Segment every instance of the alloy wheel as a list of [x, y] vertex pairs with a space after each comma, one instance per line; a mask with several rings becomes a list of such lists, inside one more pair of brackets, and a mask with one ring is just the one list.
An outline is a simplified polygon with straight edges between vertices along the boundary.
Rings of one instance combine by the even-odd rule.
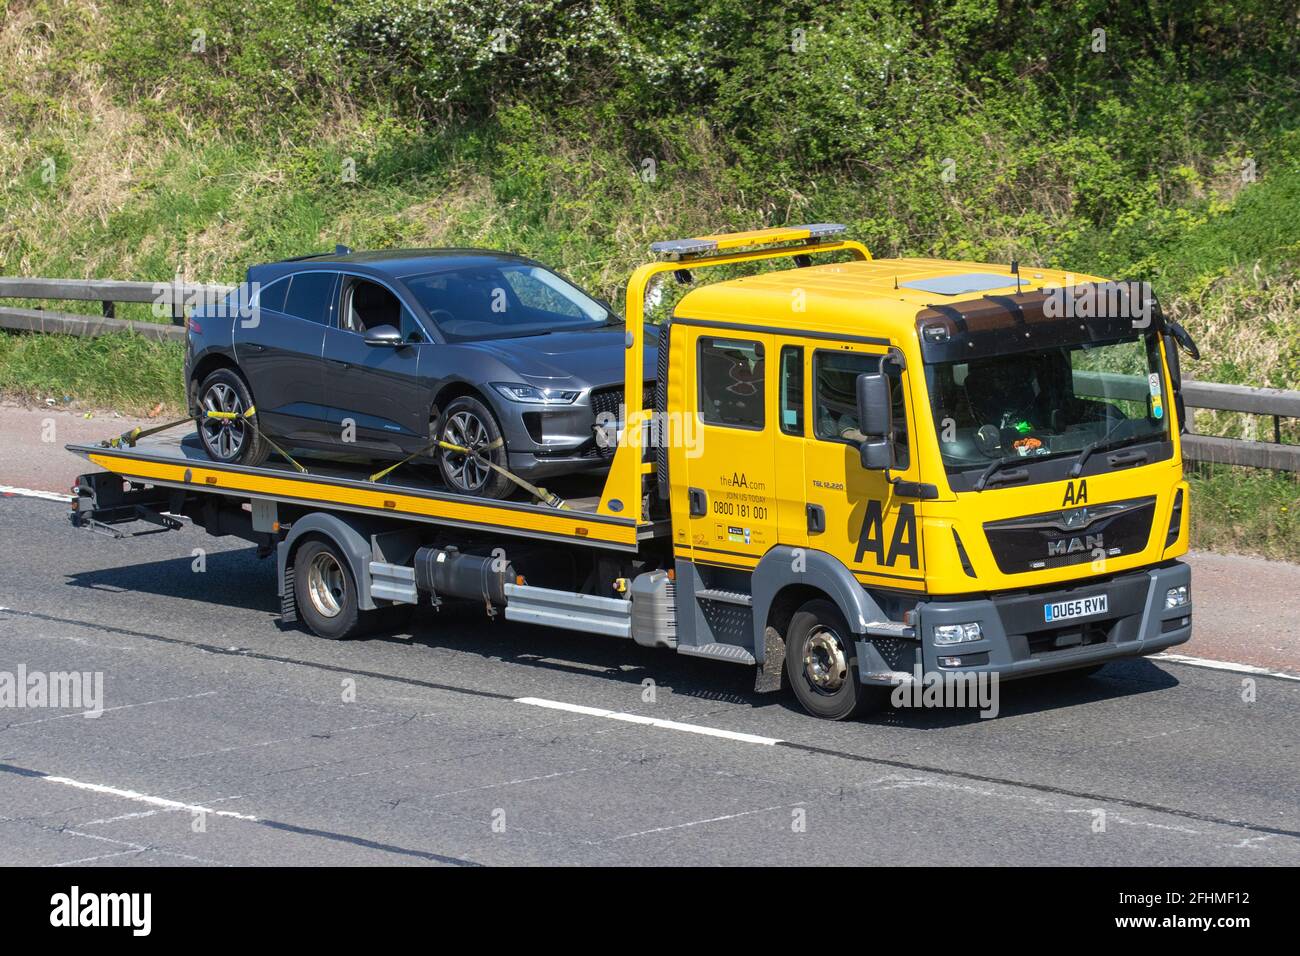
[[345, 592], [345, 578], [343, 570], [336, 558], [327, 551], [322, 551], [313, 557], [308, 568], [307, 583], [307, 592], [315, 611], [323, 617], [332, 618], [339, 615]]
[[[443, 431], [444, 441], [479, 452], [488, 444], [489, 436], [488, 428], [482, 420], [469, 411], [459, 411], [449, 418]], [[445, 451], [448, 478], [461, 490], [474, 491], [486, 484], [490, 476], [490, 468], [479, 459], [465, 453]]]
[[239, 396], [234, 388], [224, 382], [214, 382], [204, 394], [202, 404], [204, 411], [216, 411], [234, 414], [231, 418], [210, 418], [205, 415], [201, 425], [205, 443], [210, 450], [215, 450], [219, 458], [226, 461], [235, 459], [244, 446], [248, 424], [243, 417], [244, 408]]

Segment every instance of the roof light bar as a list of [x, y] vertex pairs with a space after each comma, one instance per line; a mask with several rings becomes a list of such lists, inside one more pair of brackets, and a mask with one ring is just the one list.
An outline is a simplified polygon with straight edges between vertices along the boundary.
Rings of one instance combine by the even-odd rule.
[[652, 243], [651, 248], [652, 252], [672, 258], [678, 258], [682, 256], [704, 254], [715, 251], [718, 247], [716, 241], [708, 239], [679, 239]]
[[780, 243], [817, 240], [844, 233], [847, 227], [841, 224], [827, 223], [773, 228], [672, 240], [652, 243], [651, 248], [653, 252], [673, 260], [746, 247], [775, 245]]

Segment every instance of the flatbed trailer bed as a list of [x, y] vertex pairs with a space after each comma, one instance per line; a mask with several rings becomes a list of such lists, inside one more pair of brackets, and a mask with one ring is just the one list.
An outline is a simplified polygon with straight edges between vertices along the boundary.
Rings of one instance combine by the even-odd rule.
[[[211, 494], [405, 520], [511, 536], [635, 552], [644, 541], [668, 536], [667, 521], [639, 522], [633, 518], [597, 514], [599, 495], [581, 495], [565, 499], [566, 508], [513, 500], [489, 500], [450, 493], [422, 479], [414, 469], [408, 467], [383, 480], [370, 481], [366, 470], [340, 463], [312, 463], [305, 474], [275, 457], [257, 468], [214, 462], [207, 456], [194, 433], [179, 439], [159, 439], [128, 447], [74, 444], [66, 449], [135, 484], [182, 490], [196, 494]], [[575, 491], [589, 491], [590, 480], [575, 479]]]
[[[120, 537], [182, 529], [184, 516], [213, 536], [236, 536], [257, 544], [261, 556], [276, 558], [282, 620], [289, 624], [301, 619], [320, 636], [343, 638], [390, 626], [401, 611], [451, 598], [479, 602], [490, 615], [616, 637], [633, 637], [652, 646], [672, 646], [668, 522], [599, 514], [600, 494], [591, 495], [593, 478], [579, 475], [555, 486], [574, 493], [562, 507], [520, 501], [473, 498], [446, 492], [407, 466], [376, 482], [360, 466], [312, 461], [305, 473], [276, 458], [255, 468], [213, 462], [193, 434], [180, 439], [156, 439], [129, 446], [69, 444], [67, 449], [106, 470], [79, 476], [72, 503], [73, 524]], [[647, 624], [633, 634], [633, 590], [641, 590]], [[636, 574], [653, 581], [653, 590], [632, 589], [628, 583]]]

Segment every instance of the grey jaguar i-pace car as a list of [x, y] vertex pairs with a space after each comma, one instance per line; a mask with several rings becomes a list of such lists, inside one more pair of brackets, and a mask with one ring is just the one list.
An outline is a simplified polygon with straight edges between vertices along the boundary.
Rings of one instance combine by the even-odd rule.
[[[597, 425], [616, 420], [622, 402], [625, 330], [611, 307], [535, 261], [499, 252], [453, 249], [353, 252], [338, 252], [250, 267], [246, 284], [225, 300], [195, 310], [189, 323], [185, 369], [189, 405], [206, 452], [217, 461], [260, 465], [276, 446], [375, 460], [398, 460], [423, 451], [436, 460], [446, 486], [454, 492], [500, 498], [514, 490], [509, 479], [481, 462], [484, 457], [526, 479], [607, 468], [614, 449], [598, 438]], [[479, 451], [478, 458], [429, 446], [436, 439]], [[657, 337], [650, 335], [644, 368], [653, 375]]]

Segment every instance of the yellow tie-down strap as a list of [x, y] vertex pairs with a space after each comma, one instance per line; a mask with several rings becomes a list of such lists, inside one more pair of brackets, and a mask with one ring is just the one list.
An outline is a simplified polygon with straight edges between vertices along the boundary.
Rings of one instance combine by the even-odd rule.
[[389, 484], [368, 489], [351, 484], [335, 484], [312, 475], [296, 474], [274, 475], [208, 467], [193, 461], [158, 461], [117, 455], [108, 449], [83, 452], [95, 465], [133, 481], [154, 482], [275, 499], [287, 499], [310, 506], [359, 508], [397, 516], [408, 516], [574, 539], [578, 541], [636, 547], [637, 530], [635, 521], [591, 520], [593, 516], [573, 511], [515, 502], [476, 501], [408, 494]]

